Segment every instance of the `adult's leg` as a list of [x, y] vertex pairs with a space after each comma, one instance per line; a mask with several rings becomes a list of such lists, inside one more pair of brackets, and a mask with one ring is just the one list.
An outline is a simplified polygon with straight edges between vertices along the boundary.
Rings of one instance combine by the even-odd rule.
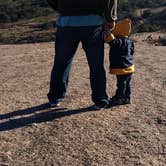
[[98, 26], [96, 27], [87, 27], [84, 32], [86, 32], [85, 33], [82, 39], [83, 49], [85, 50], [89, 66], [90, 70], [90, 80], [92, 92], [92, 98], [93, 102], [97, 104], [98, 103], [102, 100], [105, 99], [107, 100], [108, 97], [106, 93], [106, 76], [104, 66], [104, 42], [102, 38], [103, 27], [102, 26]]
[[78, 46], [79, 41], [71, 34], [74, 32], [72, 28], [64, 28], [58, 27], [56, 35], [55, 48], [55, 55], [54, 64], [52, 69], [50, 83], [50, 87], [49, 91], [48, 96], [49, 101], [55, 101], [62, 100], [65, 96], [65, 95], [67, 88], [69, 76], [72, 60]]

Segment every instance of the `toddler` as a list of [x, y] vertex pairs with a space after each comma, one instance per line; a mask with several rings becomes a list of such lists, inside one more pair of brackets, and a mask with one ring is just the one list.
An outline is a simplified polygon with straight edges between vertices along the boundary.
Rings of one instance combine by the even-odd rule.
[[133, 42], [128, 36], [130, 32], [131, 27], [131, 23], [129, 19], [124, 20], [124, 21], [119, 23], [112, 32], [105, 39], [105, 41], [109, 44], [110, 48], [109, 56], [110, 64], [110, 74], [112, 74], [116, 75], [117, 81], [117, 87], [115, 95], [111, 98], [111, 103], [110, 101], [111, 106], [117, 105], [130, 104], [131, 104], [131, 83], [132, 74], [135, 71], [134, 66], [133, 56], [134, 54], [134, 44]]

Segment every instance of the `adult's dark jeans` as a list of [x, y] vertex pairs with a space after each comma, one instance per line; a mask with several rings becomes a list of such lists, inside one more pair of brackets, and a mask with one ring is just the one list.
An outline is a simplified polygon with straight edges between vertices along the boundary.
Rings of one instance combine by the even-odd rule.
[[86, 54], [90, 70], [90, 80], [92, 92], [92, 101], [97, 104], [97, 103], [103, 99], [107, 99], [108, 97], [106, 93], [106, 76], [104, 66], [104, 43], [102, 38], [103, 26], [88, 26], [86, 27], [58, 27], [56, 35], [55, 48], [55, 54], [54, 65], [51, 73], [50, 88], [48, 95], [49, 102], [50, 101], [57, 101], [63, 99], [65, 96], [68, 84], [70, 70], [73, 58], [78, 46], [79, 42], [81, 42], [84, 50]]
[[128, 74], [124, 75], [117, 75], [117, 88], [115, 97], [118, 98], [126, 98], [130, 99], [131, 97], [131, 84], [130, 86], [131, 78], [132, 74]]

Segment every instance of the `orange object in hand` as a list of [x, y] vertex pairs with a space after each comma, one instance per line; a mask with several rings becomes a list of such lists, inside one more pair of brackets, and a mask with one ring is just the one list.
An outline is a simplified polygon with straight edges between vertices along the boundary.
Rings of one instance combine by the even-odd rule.
[[125, 37], [129, 36], [129, 35], [131, 32], [131, 20], [129, 19], [124, 19], [124, 20], [117, 22], [114, 29], [111, 31], [114, 35], [116, 37]]
[[110, 42], [116, 38], [117, 37], [128, 37], [131, 32], [131, 20], [129, 19], [125, 19], [121, 21], [120, 21], [117, 23], [116, 24], [114, 28], [114, 29], [106, 31], [108, 32], [106, 34], [105, 32], [104, 41], [106, 42]]

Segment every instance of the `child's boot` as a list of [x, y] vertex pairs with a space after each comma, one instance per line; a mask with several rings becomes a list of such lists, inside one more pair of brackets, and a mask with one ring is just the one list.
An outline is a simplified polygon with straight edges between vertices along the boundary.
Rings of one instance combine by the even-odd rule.
[[132, 104], [132, 102], [130, 98], [124, 98], [123, 101], [124, 104]]

